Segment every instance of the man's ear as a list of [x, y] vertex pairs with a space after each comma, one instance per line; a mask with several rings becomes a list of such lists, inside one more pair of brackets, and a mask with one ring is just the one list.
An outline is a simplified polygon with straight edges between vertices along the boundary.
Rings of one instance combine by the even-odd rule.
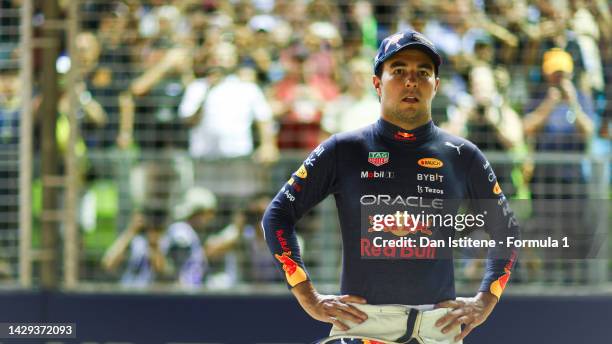
[[434, 90], [437, 94], [437, 92], [439, 88], [440, 82], [440, 78], [438, 77], [436, 77], [435, 81], [435, 85]]
[[375, 75], [373, 75], [372, 78], [373, 85], [379, 98], [381, 97], [381, 81], [379, 77]]

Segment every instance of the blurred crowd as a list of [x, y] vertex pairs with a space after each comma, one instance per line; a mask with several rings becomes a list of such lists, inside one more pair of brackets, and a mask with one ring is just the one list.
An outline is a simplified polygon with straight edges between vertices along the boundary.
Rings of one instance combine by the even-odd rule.
[[[379, 104], [372, 85], [372, 60], [381, 38], [408, 26], [421, 32], [435, 44], [444, 59], [440, 72], [441, 86], [432, 108], [435, 124], [476, 143], [481, 149], [520, 158], [520, 163], [497, 169], [505, 194], [519, 198], [544, 196], [551, 190], [538, 190], [536, 184], [554, 178], [557, 182], [579, 184], [586, 178], [580, 166], [567, 168], [562, 175], [525, 157], [531, 152], [610, 154], [612, 23], [610, 3], [604, 0], [458, 0], [414, 1], [323, 0], [82, 0], [80, 7], [80, 33], [76, 39], [77, 52], [70, 64], [80, 70], [81, 78], [75, 86], [81, 107], [79, 115], [82, 152], [139, 150], [156, 154], [183, 152], [193, 160], [204, 162], [217, 159], [250, 158], [263, 166], [273, 166], [286, 151], [310, 151], [329, 135], [365, 126], [379, 118]], [[123, 280], [152, 281], [155, 270], [161, 276], [173, 275], [181, 281], [201, 281], [209, 259], [228, 258], [229, 247], [240, 244], [261, 245], [256, 219], [245, 215], [258, 213], [252, 209], [232, 215], [231, 225], [202, 242], [195, 233], [209, 222], [216, 205], [214, 193], [204, 198], [207, 203], [194, 207], [188, 196], [176, 198], [195, 209], [191, 214], [175, 215], [168, 206], [145, 205], [134, 211], [128, 228], [106, 253], [103, 264], [110, 271], [127, 255], [128, 266], [147, 266], [144, 276], [130, 270], [123, 275]], [[17, 143], [17, 126], [21, 87], [15, 67], [0, 65], [0, 139], [4, 143]], [[65, 92], [59, 104], [58, 129], [67, 111], [68, 98]], [[2, 0], [2, 9], [18, 8], [20, 0]], [[17, 57], [18, 49], [7, 49], [0, 60]], [[65, 56], [58, 61], [59, 72], [66, 71]], [[58, 141], [67, 139], [66, 133], [58, 134]], [[198, 187], [187, 181], [187, 191]], [[10, 19], [2, 15], [3, 26]], [[174, 264], [163, 258], [175, 257]], [[261, 266], [271, 263], [261, 258]]]
[[[612, 18], [607, 1], [554, 0], [488, 1], [412, 1], [395, 4], [380, 1], [264, 0], [245, 1], [201, 0], [148, 1], [140, 0], [83, 0], [80, 8], [82, 32], [77, 37], [77, 62], [83, 82], [77, 85], [83, 110], [81, 133], [87, 147], [96, 148], [137, 146], [142, 149], [186, 149], [195, 158], [239, 157], [254, 154], [260, 162], [275, 162], [279, 149], [312, 149], [329, 134], [361, 127], [378, 118], [376, 101], [371, 85], [371, 61], [380, 38], [405, 27], [415, 28], [433, 41], [445, 58], [441, 71], [442, 89], [436, 100], [434, 114], [437, 124], [470, 138], [485, 150], [510, 150], [528, 141], [548, 140], [542, 136], [568, 134], [551, 120], [534, 122], [531, 115], [543, 99], [553, 107], [560, 101], [575, 99], [590, 122], [580, 121], [578, 131], [588, 139], [609, 137], [608, 73], [605, 68], [612, 54]], [[2, 68], [3, 114], [14, 108], [19, 92], [10, 68]], [[534, 144], [542, 150], [581, 150], [580, 144]], [[18, 6], [21, 1], [3, 1], [3, 6]], [[3, 139], [10, 135], [3, 122]]]

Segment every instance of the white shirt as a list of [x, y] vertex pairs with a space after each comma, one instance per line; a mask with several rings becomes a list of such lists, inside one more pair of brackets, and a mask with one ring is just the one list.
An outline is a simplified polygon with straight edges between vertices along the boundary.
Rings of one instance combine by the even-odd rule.
[[186, 249], [190, 252], [187, 258], [179, 268], [178, 280], [182, 286], [191, 287], [196, 287], [202, 284], [202, 279], [208, 268], [208, 262], [199, 238], [194, 229], [187, 222], [179, 221], [170, 225], [167, 231], [160, 241], [160, 250], [167, 258], [172, 247]]
[[254, 121], [266, 121], [272, 118], [271, 109], [259, 87], [254, 83], [243, 81], [231, 74], [211, 89], [205, 79], [195, 79], [187, 88], [179, 108], [179, 114], [181, 118], [192, 117], [202, 105], [203, 119], [190, 131], [190, 153], [192, 157], [201, 158], [237, 157], [251, 154], [253, 150], [253, 140], [251, 132], [251, 127]]
[[478, 28], [472, 28], [461, 34], [455, 32], [453, 28], [437, 21], [429, 21], [424, 29], [423, 34], [432, 41], [438, 50], [448, 56], [455, 56], [462, 53], [473, 54], [476, 40], [477, 37], [486, 34], [486, 31]]
[[380, 110], [380, 104], [376, 97], [369, 94], [359, 99], [355, 99], [352, 95], [345, 94], [340, 96], [337, 100], [329, 104], [326, 108], [321, 123], [324, 130], [331, 134], [355, 130], [373, 123], [379, 118]]
[[135, 287], [145, 287], [154, 281], [155, 274], [150, 263], [149, 256], [150, 254], [148, 241], [145, 235], [141, 234], [133, 238], [130, 244], [130, 255], [127, 261], [126, 269], [121, 278], [121, 283], [126, 286]]

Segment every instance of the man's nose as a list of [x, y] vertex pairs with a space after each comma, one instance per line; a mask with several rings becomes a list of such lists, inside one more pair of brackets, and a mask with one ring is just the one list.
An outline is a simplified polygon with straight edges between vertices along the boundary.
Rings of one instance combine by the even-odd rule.
[[405, 86], [409, 88], [412, 87], [416, 87], [417, 85], [417, 72], [415, 71], [409, 71], [406, 73]]

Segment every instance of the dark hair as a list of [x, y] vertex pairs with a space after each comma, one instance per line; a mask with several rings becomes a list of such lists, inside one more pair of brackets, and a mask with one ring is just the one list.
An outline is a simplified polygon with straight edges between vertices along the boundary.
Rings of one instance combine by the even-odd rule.
[[146, 207], [141, 211], [145, 219], [145, 225], [147, 229], [160, 228], [164, 227], [168, 218], [168, 212], [166, 209], [162, 209], [158, 207]]

